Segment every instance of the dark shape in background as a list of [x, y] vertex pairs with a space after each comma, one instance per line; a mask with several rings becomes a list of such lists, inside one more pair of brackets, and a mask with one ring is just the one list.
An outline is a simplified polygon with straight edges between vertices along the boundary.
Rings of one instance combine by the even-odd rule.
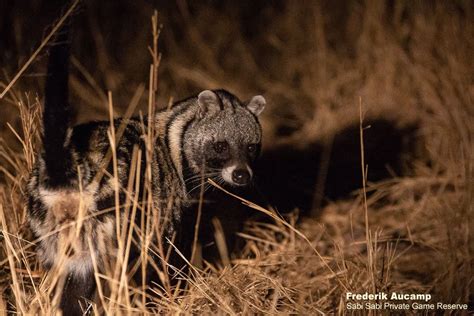
[[[290, 211], [297, 208], [307, 215], [314, 209], [320, 209], [326, 202], [348, 197], [350, 193], [362, 188], [362, 176], [360, 130], [359, 125], [352, 125], [338, 132], [333, 138], [331, 142], [325, 143], [310, 142], [300, 149], [290, 145], [277, 146], [266, 151], [258, 161], [257, 171], [258, 179], [258, 185], [268, 199], [269, 204], [274, 206], [281, 212]], [[368, 165], [367, 182], [376, 182], [395, 176], [403, 176], [409, 174], [409, 159], [415, 154], [417, 145], [416, 132], [416, 125], [400, 128], [392, 121], [381, 119], [364, 122], [364, 155], [365, 165]]]

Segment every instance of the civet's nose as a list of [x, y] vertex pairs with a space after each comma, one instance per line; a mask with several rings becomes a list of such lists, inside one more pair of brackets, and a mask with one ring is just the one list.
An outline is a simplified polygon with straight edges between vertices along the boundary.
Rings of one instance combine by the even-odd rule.
[[232, 179], [236, 184], [243, 185], [247, 185], [249, 182], [251, 178], [251, 176], [248, 170], [244, 169], [235, 169], [232, 173]]

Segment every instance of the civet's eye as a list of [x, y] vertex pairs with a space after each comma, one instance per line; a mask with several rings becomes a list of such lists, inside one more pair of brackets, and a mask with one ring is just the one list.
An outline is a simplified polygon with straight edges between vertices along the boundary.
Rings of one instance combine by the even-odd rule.
[[248, 152], [250, 153], [254, 153], [257, 149], [257, 145], [255, 144], [249, 144], [247, 147]]
[[228, 143], [224, 141], [220, 142], [218, 142], [214, 143], [213, 147], [214, 147], [215, 152], [220, 153], [225, 152], [228, 148]]

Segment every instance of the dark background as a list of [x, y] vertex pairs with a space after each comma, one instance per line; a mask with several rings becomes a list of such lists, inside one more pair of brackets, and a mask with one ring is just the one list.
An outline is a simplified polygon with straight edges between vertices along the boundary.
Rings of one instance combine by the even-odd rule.
[[[115, 108], [120, 116], [140, 83], [147, 87], [151, 58], [147, 48], [151, 41], [151, 16], [156, 8], [163, 28], [158, 47], [163, 54], [159, 72], [159, 106], [166, 106], [170, 98], [176, 100], [209, 88], [226, 88], [243, 99], [262, 93], [269, 103], [262, 116], [264, 148], [257, 173], [259, 184], [281, 211], [291, 211], [294, 206], [316, 210], [317, 220], [305, 218], [297, 225], [339, 275], [337, 280], [317, 256], [305, 256], [313, 251], [289, 230], [250, 229], [252, 236], [260, 236], [262, 241], [256, 243], [265, 254], [247, 269], [237, 266], [232, 277], [218, 273], [207, 280], [215, 281], [209, 292], [229, 299], [239, 314], [251, 303], [250, 312], [259, 313], [263, 310], [297, 314], [334, 313], [346, 311], [341, 300], [349, 288], [363, 293], [373, 291], [372, 280], [377, 290], [401, 293], [432, 293], [440, 303], [473, 303], [472, 260], [473, 183], [474, 97], [474, 1], [390, 1], [368, 0], [328, 1], [88, 1], [76, 13], [72, 49], [74, 56], [70, 84], [76, 122], [108, 118], [104, 97], [108, 89], [113, 93]], [[16, 232], [24, 222], [25, 213], [21, 187], [28, 174], [28, 160], [6, 122], [22, 134], [17, 101], [29, 104], [42, 99], [47, 55], [47, 46], [0, 103], [0, 157], [8, 146], [12, 163], [0, 162], [11, 174], [0, 179], [0, 200], [11, 231]], [[60, 15], [63, 2], [46, 0], [0, 0], [0, 88], [7, 84], [31, 55]], [[366, 160], [369, 180], [379, 180], [389, 175], [392, 179], [369, 186], [367, 213], [360, 193], [340, 201], [340, 196], [361, 185], [359, 111], [362, 107]], [[286, 303], [289, 309], [279, 309], [282, 293], [293, 296], [292, 302], [305, 302], [308, 309]], [[208, 301], [199, 299], [197, 313], [216, 313]], [[372, 235], [375, 257], [368, 256], [367, 227]], [[247, 296], [238, 301], [229, 289], [236, 286]], [[8, 275], [0, 281], [11, 286], [10, 271], [6, 265], [0, 269]], [[248, 253], [254, 254], [255, 242], [248, 240]], [[146, 90], [139, 109], [146, 109]], [[285, 290], [273, 290], [281, 284]], [[240, 219], [239, 213], [228, 213]]]

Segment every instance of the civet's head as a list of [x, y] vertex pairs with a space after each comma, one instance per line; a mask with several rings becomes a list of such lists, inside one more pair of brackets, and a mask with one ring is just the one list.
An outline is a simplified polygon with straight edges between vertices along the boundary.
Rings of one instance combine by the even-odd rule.
[[258, 117], [264, 109], [266, 102], [262, 96], [258, 95], [243, 103], [235, 96], [223, 90], [210, 91], [206, 90], [199, 94], [197, 100], [198, 108], [194, 122], [187, 130], [184, 139], [184, 150], [189, 166], [195, 175], [203, 174], [205, 178], [210, 178], [222, 183], [242, 187], [250, 184], [253, 176], [252, 165], [259, 154], [261, 148], [262, 132]]

